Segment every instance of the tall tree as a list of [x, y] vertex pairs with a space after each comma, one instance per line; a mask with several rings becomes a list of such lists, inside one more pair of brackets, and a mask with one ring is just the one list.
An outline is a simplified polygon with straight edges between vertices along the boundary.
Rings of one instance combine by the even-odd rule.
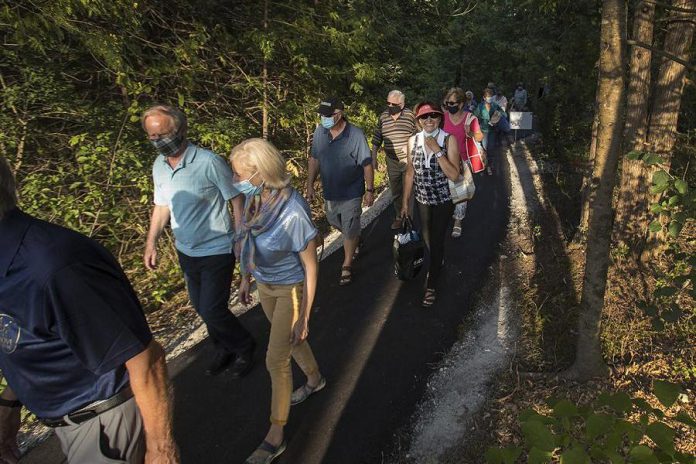
[[[652, 50], [646, 46], [652, 46], [655, 14], [655, 5], [650, 1], [642, 1], [635, 7], [632, 39], [635, 43], [631, 46], [627, 102], [627, 109], [624, 135], [625, 151], [640, 151], [644, 149], [648, 127]], [[646, 178], [646, 169], [642, 161], [624, 157], [622, 161], [621, 180], [616, 208], [615, 239], [627, 244], [633, 244], [636, 238], [642, 236], [643, 230], [636, 230], [636, 224], [643, 221], [630, 220], [631, 216], [646, 216], [647, 208], [637, 211], [636, 196], [646, 196], [649, 184]]]
[[578, 325], [578, 339], [576, 359], [568, 374], [581, 379], [606, 374], [608, 369], [603, 359], [600, 338], [600, 324], [603, 307], [609, 261], [610, 236], [612, 219], [612, 199], [619, 157], [622, 145], [625, 86], [625, 74], [624, 70], [626, 34], [626, 5], [624, 0], [603, 0], [600, 39], [599, 84], [596, 97], [599, 114], [595, 157], [589, 197], [590, 210], [587, 245], [585, 257], [585, 270]]
[[[632, 123], [627, 128], [627, 134], [632, 136], [630, 149], [655, 153], [662, 156], [664, 163], [661, 167], [628, 160], [624, 161], [625, 169], [622, 173], [622, 185], [617, 206], [617, 220], [615, 226], [617, 238], [634, 246], [640, 252], [648, 235], [648, 227], [651, 217], [648, 208], [658, 198], [653, 198], [649, 190], [652, 174], [658, 169], [669, 170], [672, 158], [672, 152], [676, 142], [677, 126], [686, 74], [684, 63], [688, 63], [691, 53], [691, 46], [696, 25], [696, 0], [675, 0], [668, 8], [668, 24], [662, 49], [657, 49], [647, 40], [636, 39], [635, 45], [645, 49], [647, 54], [650, 50], [661, 56], [661, 62], [654, 86], [650, 109], [647, 113], [647, 118], [643, 120], [641, 115], [635, 115], [633, 108], [629, 107], [638, 120], [628, 119]], [[659, 243], [655, 236], [653, 236], [653, 243]], [[650, 257], [649, 251], [644, 257]], [[640, 90], [645, 91], [644, 85]]]

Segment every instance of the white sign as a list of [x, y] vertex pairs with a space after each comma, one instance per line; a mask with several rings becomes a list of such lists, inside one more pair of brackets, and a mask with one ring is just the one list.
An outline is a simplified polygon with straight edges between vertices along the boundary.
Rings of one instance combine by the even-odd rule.
[[511, 130], [531, 130], [533, 121], [533, 112], [510, 112], [510, 119], [509, 121]]

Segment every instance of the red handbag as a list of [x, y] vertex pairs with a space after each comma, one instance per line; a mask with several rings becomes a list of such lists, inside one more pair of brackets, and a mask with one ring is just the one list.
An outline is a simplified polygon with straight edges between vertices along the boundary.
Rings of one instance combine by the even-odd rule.
[[[485, 152], [479, 143], [478, 143], [471, 137], [467, 136], [465, 142], [465, 151], [460, 154], [463, 161], [469, 162], [472, 172], [477, 173], [482, 172], [486, 167], [486, 156]], [[466, 128], [469, 128], [472, 121], [475, 117], [472, 113], [469, 113], [464, 123]]]
[[470, 164], [473, 173], [477, 173], [482, 172], [485, 168], [485, 153], [482, 147], [471, 137], [467, 137], [466, 144], [467, 158]]

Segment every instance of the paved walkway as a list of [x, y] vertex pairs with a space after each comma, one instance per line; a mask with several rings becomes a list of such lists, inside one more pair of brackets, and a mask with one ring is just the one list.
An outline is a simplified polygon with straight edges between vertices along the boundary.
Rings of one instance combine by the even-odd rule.
[[[360, 260], [354, 264], [354, 283], [345, 287], [337, 286], [342, 250], [321, 262], [317, 297], [310, 325], [310, 342], [328, 383], [327, 388], [306, 402], [292, 409], [286, 435], [289, 445], [278, 464], [352, 464], [385, 462], [397, 446], [407, 450], [407, 443], [397, 443], [397, 435], [408, 430], [409, 422], [434, 367], [458, 338], [462, 318], [471, 309], [472, 297], [485, 283], [499, 243], [504, 238], [508, 217], [507, 169], [499, 169], [495, 176], [477, 175], [477, 194], [469, 206], [461, 239], [447, 238], [445, 264], [435, 305], [427, 310], [420, 308], [425, 272], [412, 282], [400, 282], [393, 276], [391, 268], [391, 248], [393, 233], [389, 228], [392, 218], [389, 208], [363, 231], [365, 242]], [[234, 380], [224, 374], [210, 379], [202, 373], [212, 353], [209, 343], [203, 342], [173, 361], [170, 367], [176, 394], [175, 431], [184, 464], [215, 463], [241, 464], [263, 439], [267, 430], [270, 405], [270, 380], [263, 364], [269, 327], [260, 307], [256, 307], [241, 316], [241, 321], [256, 337], [258, 344], [255, 369], [243, 380]], [[24, 458], [22, 462], [35, 463], [61, 462], [57, 442], [53, 439]], [[295, 367], [296, 385], [305, 380]]]
[[[469, 206], [462, 237], [457, 240], [447, 239], [445, 266], [436, 304], [429, 311], [420, 308], [425, 272], [412, 282], [400, 282], [393, 277], [391, 270], [391, 209], [387, 210], [364, 230], [365, 245], [359, 261], [354, 265], [354, 283], [343, 288], [337, 285], [342, 250], [321, 263], [317, 298], [310, 325], [310, 342], [328, 383], [326, 389], [292, 410], [286, 433], [289, 448], [278, 462], [289, 464], [336, 464], [379, 463], [393, 451], [395, 433], [405, 430], [433, 367], [457, 338], [460, 322], [470, 307], [473, 293], [484, 284], [498, 244], [503, 238], [508, 215], [506, 183], [503, 172], [493, 176], [477, 175], [477, 194]], [[259, 345], [255, 358], [258, 364], [249, 376], [241, 380], [234, 380], [225, 375], [208, 379], [202, 373], [212, 352], [207, 343], [202, 343], [173, 362], [172, 371], [176, 394], [175, 430], [184, 463], [242, 463], [264, 437], [268, 426], [270, 395], [270, 380], [263, 364], [269, 326], [259, 307], [241, 316], [241, 321], [257, 338]], [[296, 368], [296, 385], [305, 380]]]

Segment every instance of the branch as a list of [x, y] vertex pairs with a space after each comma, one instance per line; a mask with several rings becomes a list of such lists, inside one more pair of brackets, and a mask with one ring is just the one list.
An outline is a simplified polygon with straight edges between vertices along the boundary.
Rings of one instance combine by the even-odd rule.
[[678, 63], [682, 65], [686, 68], [692, 71], [696, 71], [696, 65], [690, 63], [674, 55], [664, 51], [649, 44], [633, 40], [627, 40], [627, 44], [629, 45], [641, 47], [650, 50], [654, 53], [658, 55], [666, 58]]

